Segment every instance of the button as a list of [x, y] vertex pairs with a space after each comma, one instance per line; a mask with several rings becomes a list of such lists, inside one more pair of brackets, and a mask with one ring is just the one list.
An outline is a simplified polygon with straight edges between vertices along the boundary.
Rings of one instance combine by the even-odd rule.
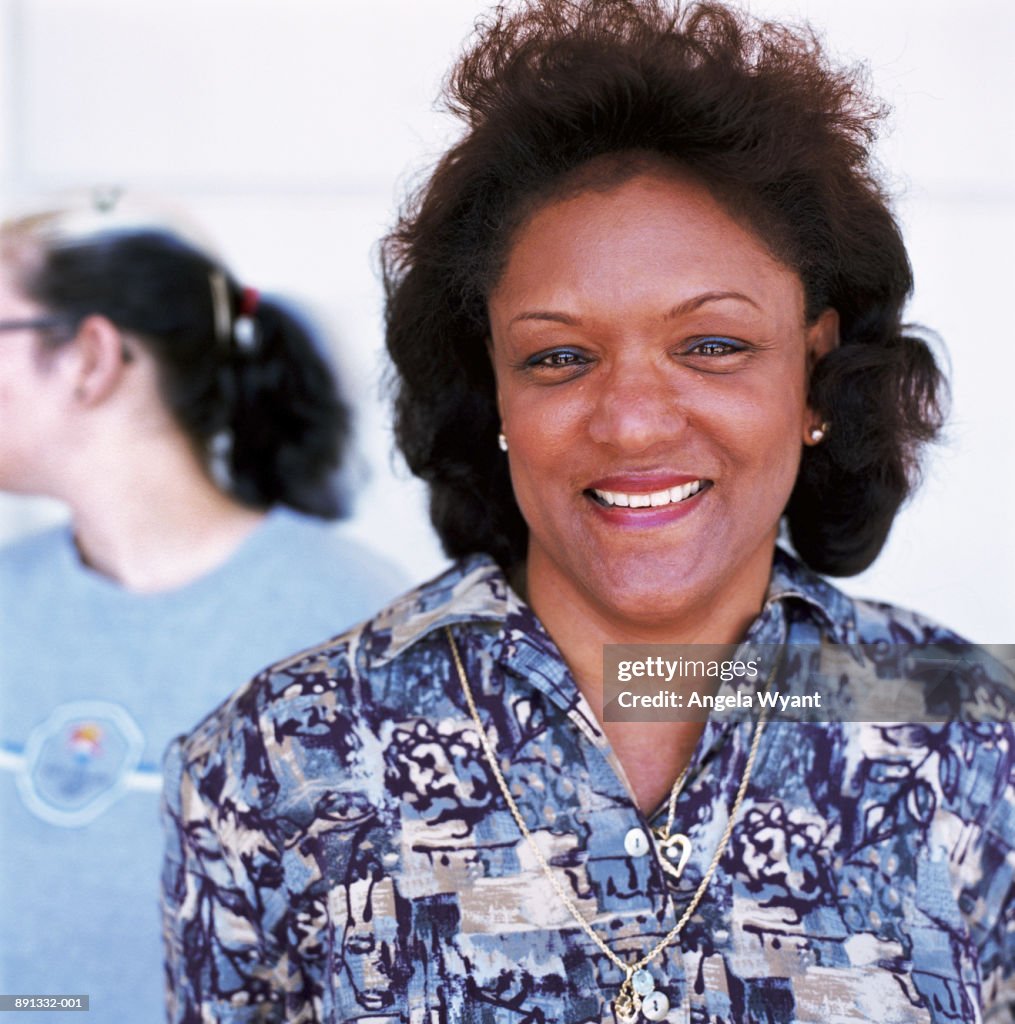
[[650, 847], [649, 840], [645, 832], [640, 828], [632, 828], [626, 835], [624, 841], [624, 846], [627, 854], [632, 857], [641, 857], [646, 855], [649, 851]]
[[647, 1020], [652, 1021], [660, 1021], [664, 1019], [668, 1013], [670, 1008], [669, 998], [662, 992], [657, 990], [648, 995], [642, 1002], [641, 1011]]

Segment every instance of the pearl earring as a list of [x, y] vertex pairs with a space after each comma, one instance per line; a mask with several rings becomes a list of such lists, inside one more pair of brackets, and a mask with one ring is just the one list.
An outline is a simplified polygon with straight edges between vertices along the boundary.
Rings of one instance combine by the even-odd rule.
[[813, 443], [818, 444], [824, 439], [830, 427], [830, 425], [826, 420], [818, 427], [813, 428], [810, 432], [810, 438]]
[[498, 435], [498, 445], [502, 452], [508, 452], [508, 442], [506, 436], [502, 431]]

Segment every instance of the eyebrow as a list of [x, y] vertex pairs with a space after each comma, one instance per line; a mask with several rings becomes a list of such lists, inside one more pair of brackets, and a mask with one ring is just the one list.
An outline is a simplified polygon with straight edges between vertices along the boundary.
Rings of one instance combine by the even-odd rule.
[[[732, 300], [746, 303], [757, 309], [761, 308], [755, 301], [745, 294], [734, 291], [712, 291], [695, 296], [671, 308], [663, 317], [667, 320], [676, 319], [690, 313], [711, 302]], [[569, 326], [579, 326], [580, 319], [559, 311], [543, 310], [534, 310], [519, 314], [512, 319], [508, 325], [524, 321], [546, 321], [559, 323]]]
[[515, 323], [525, 321], [548, 321], [555, 322], [570, 326], [576, 326], [580, 323], [579, 319], [560, 312], [537, 310], [520, 313], [511, 319], [509, 326]]
[[755, 301], [745, 294], [734, 291], [712, 291], [693, 297], [673, 307], [666, 315], [665, 319], [674, 319], [692, 312], [710, 302], [729, 300], [744, 302], [760, 310], [760, 306]]

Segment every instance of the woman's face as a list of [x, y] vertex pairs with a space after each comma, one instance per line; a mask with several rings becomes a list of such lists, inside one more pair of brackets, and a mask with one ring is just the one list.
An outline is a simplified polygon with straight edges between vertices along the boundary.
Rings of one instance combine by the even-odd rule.
[[803, 444], [818, 420], [805, 403], [810, 365], [836, 341], [833, 312], [806, 326], [802, 283], [796, 273], [775, 260], [756, 236], [731, 217], [702, 186], [663, 172], [646, 172], [608, 190], [588, 191], [541, 208], [519, 230], [489, 302], [492, 354], [514, 492], [530, 531], [528, 585], [596, 608], [607, 620], [659, 625], [755, 587], [755, 611], [767, 580], [779, 521], [796, 479]]

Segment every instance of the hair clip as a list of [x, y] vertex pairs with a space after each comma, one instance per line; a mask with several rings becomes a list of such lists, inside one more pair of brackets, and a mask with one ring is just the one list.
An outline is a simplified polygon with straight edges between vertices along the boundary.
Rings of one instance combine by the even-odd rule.
[[228, 286], [225, 275], [221, 270], [216, 269], [210, 272], [209, 280], [211, 291], [213, 319], [216, 342], [220, 347], [225, 348], [229, 347], [231, 317]]

